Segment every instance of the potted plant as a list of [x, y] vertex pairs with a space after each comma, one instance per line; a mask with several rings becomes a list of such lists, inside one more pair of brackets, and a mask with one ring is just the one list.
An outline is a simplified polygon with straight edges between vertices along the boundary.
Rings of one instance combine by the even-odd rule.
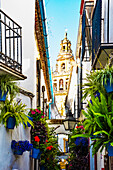
[[81, 112], [85, 115], [86, 118], [83, 123], [85, 130], [85, 134], [79, 134], [72, 136], [72, 138], [79, 137], [94, 137], [92, 145], [93, 147], [93, 155], [98, 152], [98, 151], [101, 147], [101, 152], [105, 146], [106, 148], [109, 143], [110, 143], [111, 147], [113, 144], [113, 99], [113, 94], [109, 94], [108, 98], [106, 98], [101, 92], [100, 94], [100, 102], [98, 97], [95, 98], [93, 95], [91, 99], [92, 101], [92, 105], [89, 101], [89, 107], [88, 105], [87, 111], [82, 110], [84, 111]]
[[34, 136], [34, 138], [32, 138], [33, 147], [32, 150], [32, 155], [31, 153], [32, 158], [39, 159], [40, 159], [41, 153], [39, 142], [40, 142], [40, 138], [38, 136]]
[[31, 129], [31, 141], [33, 145], [33, 148], [31, 156], [36, 159], [39, 159], [42, 152], [41, 143], [42, 145], [45, 141], [47, 137], [47, 130], [48, 124], [47, 126], [46, 120], [43, 115], [45, 115], [42, 113], [44, 112], [39, 109], [41, 108], [36, 108], [38, 109], [31, 109], [28, 115], [32, 118], [33, 118], [34, 127], [35, 128]]
[[[21, 122], [25, 128], [25, 124], [27, 126], [28, 121], [33, 127], [33, 122], [30, 120], [29, 119], [26, 114], [27, 112], [26, 105], [21, 103], [19, 103], [14, 100], [10, 100], [6, 99], [5, 102], [0, 104], [0, 108], [1, 112], [0, 117], [0, 123], [2, 122], [5, 126], [6, 127], [10, 129], [13, 129], [16, 124], [16, 128]], [[13, 124], [13, 128], [12, 126]]]
[[[83, 134], [84, 132], [84, 128], [81, 122], [80, 123], [79, 122], [73, 132], [73, 134]], [[77, 146], [81, 144], [81, 142], [83, 146], [86, 141], [86, 138], [82, 137], [77, 137], [74, 142], [76, 145]]]
[[9, 75], [1, 75], [0, 78], [0, 101], [5, 101], [7, 93], [8, 93], [12, 96], [15, 96], [17, 92], [18, 94], [19, 90], [19, 89], [16, 82], [13, 82], [12, 76], [11, 78]]
[[26, 140], [24, 141], [18, 141], [12, 140], [11, 144], [11, 148], [14, 154], [17, 155], [22, 155], [23, 153], [23, 152], [27, 151], [31, 151], [31, 150], [33, 147], [33, 145], [29, 143], [30, 142]]
[[41, 159], [40, 164], [41, 169], [52, 169], [54, 166], [54, 170], [58, 170], [60, 169], [58, 164], [58, 160], [55, 158], [58, 156], [60, 156], [60, 152], [58, 143], [57, 139], [56, 134], [54, 131], [54, 127], [53, 129], [49, 129], [48, 134], [48, 139], [42, 144], [40, 144], [40, 145], [42, 149]]
[[68, 165], [67, 169], [69, 170], [80, 169], [89, 169], [89, 157], [88, 148], [89, 150], [88, 145], [88, 139], [86, 138], [78, 137], [80, 138], [76, 137], [78, 138], [72, 138], [72, 136], [79, 134], [83, 134], [84, 132], [84, 128], [82, 122], [80, 122], [80, 124], [79, 122], [74, 130], [73, 129], [69, 136], [69, 156], [67, 160], [68, 161]]
[[98, 70], [90, 72], [90, 74], [87, 74], [86, 80], [87, 82], [83, 84], [83, 92], [84, 94], [83, 98], [85, 98], [89, 95], [90, 97], [93, 93], [94, 96], [98, 91], [102, 93], [107, 96], [110, 94], [106, 94], [113, 91], [112, 87], [113, 85], [113, 66], [111, 67], [108, 65], [106, 65], [106, 67], [100, 70]]
[[[33, 121], [34, 124], [34, 128], [33, 128], [31, 133], [32, 133], [32, 139], [31, 140], [32, 140], [32, 143], [34, 143], [34, 137], [37, 136], [40, 138], [40, 143], [44, 143], [47, 138], [47, 129], [44, 123], [42, 123], [41, 121]], [[32, 139], [33, 139], [33, 140]]]
[[32, 117], [34, 121], [37, 121], [44, 117], [43, 115], [46, 114], [42, 112], [44, 111], [41, 111], [39, 107], [36, 109], [30, 109], [29, 114], [28, 112], [28, 116]]
[[[47, 138], [47, 130], [44, 122], [42, 124], [42, 121], [41, 121], [43, 118], [39, 121], [33, 121], [34, 125], [34, 127], [31, 131], [31, 141], [33, 145], [33, 148], [32, 157], [36, 159], [39, 159], [43, 150], [43, 145], [45, 142]], [[44, 121], [45, 121], [46, 120], [42, 120]]]

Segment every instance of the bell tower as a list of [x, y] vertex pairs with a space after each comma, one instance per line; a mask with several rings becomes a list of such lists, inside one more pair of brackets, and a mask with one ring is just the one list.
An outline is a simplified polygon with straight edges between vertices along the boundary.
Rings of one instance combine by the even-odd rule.
[[61, 40], [60, 47], [60, 51], [57, 57], [56, 64], [56, 69], [53, 73], [53, 87], [55, 96], [55, 100], [58, 108], [58, 110], [62, 117], [65, 117], [65, 102], [66, 96], [68, 92], [69, 82], [70, 84], [70, 78], [73, 66], [72, 65], [73, 60], [74, 62], [74, 57], [72, 53], [71, 47], [71, 43], [68, 39], [67, 36], [67, 32], [65, 32], [65, 35], [63, 40]]

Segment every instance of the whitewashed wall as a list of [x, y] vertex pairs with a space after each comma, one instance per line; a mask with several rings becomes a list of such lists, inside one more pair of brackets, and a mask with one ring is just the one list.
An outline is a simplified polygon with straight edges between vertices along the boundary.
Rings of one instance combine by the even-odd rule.
[[[35, 1], [29, 0], [26, 1], [22, 0], [1, 0], [1, 9], [10, 17], [17, 23], [22, 27], [22, 45], [23, 57], [22, 72], [27, 78], [26, 80], [20, 81], [20, 87], [24, 87], [27, 91], [31, 91], [35, 96], [36, 92], [36, 56], [37, 58], [36, 50], [37, 52], [36, 47], [34, 35], [34, 29], [35, 9]], [[29, 152], [25, 152], [22, 156], [14, 156], [11, 150], [11, 141], [14, 140], [30, 140], [30, 128], [24, 130], [22, 125], [21, 125], [13, 130], [6, 130], [1, 124], [0, 129], [0, 140], [1, 138], [0, 142], [0, 170], [8, 170], [12, 169], [25, 170], [29, 170]], [[25, 103], [29, 109], [31, 106], [30, 99], [24, 95], [20, 95], [19, 98], [21, 98], [23, 103]], [[36, 103], [35, 98], [34, 97], [33, 104], [34, 109], [36, 105]]]
[[[27, 79], [23, 81], [23, 80], [21, 81], [20, 86], [31, 92], [35, 94], [36, 92], [36, 53], [36, 46], [34, 34], [35, 8], [35, 1], [30, 0], [26, 1], [20, 0], [21, 1], [15, 0], [2, 0], [1, 3], [1, 9], [10, 17], [17, 23], [22, 27], [22, 57], [23, 61], [22, 68], [22, 72], [26, 77], [27, 75]], [[34, 108], [36, 103], [34, 97]], [[26, 99], [23, 101], [27, 103]]]
[[69, 105], [71, 110], [72, 110], [72, 113], [74, 113], [74, 103], [75, 97], [77, 86], [77, 77], [76, 70], [76, 66], [73, 67], [73, 68], [71, 80], [70, 84], [69, 93], [68, 94], [67, 105]]

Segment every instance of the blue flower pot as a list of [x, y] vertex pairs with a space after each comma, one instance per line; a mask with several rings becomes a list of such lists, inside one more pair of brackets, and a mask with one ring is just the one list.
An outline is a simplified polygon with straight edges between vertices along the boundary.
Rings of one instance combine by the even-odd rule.
[[5, 101], [6, 100], [7, 92], [3, 94], [5, 95], [2, 96], [2, 90], [0, 88], [0, 101]]
[[[27, 127], [31, 127], [31, 125], [28, 121], [27, 123]], [[29, 120], [33, 121], [33, 118], [28, 116], [26, 116], [30, 119]], [[24, 124], [26, 128], [26, 124], [24, 122]]]
[[107, 93], [109, 93], [113, 91], [113, 83], [110, 84], [110, 80], [107, 80], [107, 84], [104, 83], [104, 87], [105, 87]]
[[108, 156], [113, 156], [113, 146], [109, 145], [111, 144], [109, 142], [107, 145]]
[[7, 128], [10, 129], [14, 129], [15, 125], [15, 120], [16, 122], [15, 117], [9, 117], [7, 120]]
[[40, 149], [33, 148], [32, 151], [32, 158], [39, 159], [40, 159], [41, 155], [41, 153]]
[[14, 155], [22, 155], [23, 153], [23, 151], [21, 150], [13, 150]]
[[81, 144], [84, 145], [82, 146], [88, 145], [88, 142], [87, 138], [81, 137], [77, 137], [75, 141], [75, 143], [77, 146]]
[[[26, 116], [30, 119], [29, 120], [33, 121], [33, 118], [28, 116]], [[27, 126], [30, 127], [31, 127], [31, 125], [28, 121], [27, 123]]]
[[77, 146], [81, 144], [80, 143], [82, 142], [82, 137], [77, 137], [75, 141], [75, 143]]

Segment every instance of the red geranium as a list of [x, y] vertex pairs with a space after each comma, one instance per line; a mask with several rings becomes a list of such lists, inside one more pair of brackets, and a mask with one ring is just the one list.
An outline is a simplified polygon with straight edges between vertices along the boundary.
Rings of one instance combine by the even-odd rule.
[[52, 144], [51, 146], [49, 146], [45, 149], [50, 150], [53, 148]]
[[39, 142], [40, 140], [41, 139], [37, 136], [34, 137], [36, 142]]

